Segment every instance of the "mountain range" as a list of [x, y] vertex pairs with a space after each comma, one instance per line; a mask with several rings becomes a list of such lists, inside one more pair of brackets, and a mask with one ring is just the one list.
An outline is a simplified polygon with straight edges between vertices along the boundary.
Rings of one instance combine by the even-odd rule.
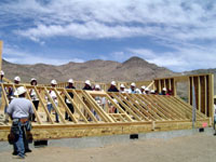
[[89, 61], [82, 63], [68, 62], [70, 63], [58, 66], [45, 64], [25, 65], [16, 64], [8, 62], [3, 60], [2, 64], [2, 68], [5, 73], [5, 77], [12, 80], [17, 75], [21, 77], [22, 82], [29, 82], [31, 78], [36, 78], [39, 83], [49, 83], [52, 79], [56, 79], [59, 82], [64, 82], [71, 78], [77, 81], [83, 81], [88, 79], [100, 82], [109, 82], [113, 80], [120, 81], [135, 81], [152, 80], [153, 78], [166, 77], [180, 75], [179, 73], [176, 73], [166, 68], [157, 66], [157, 65], [149, 63], [146, 61], [138, 57], [131, 57], [131, 58], [122, 63], [117, 62], [113, 61], [95, 60]]

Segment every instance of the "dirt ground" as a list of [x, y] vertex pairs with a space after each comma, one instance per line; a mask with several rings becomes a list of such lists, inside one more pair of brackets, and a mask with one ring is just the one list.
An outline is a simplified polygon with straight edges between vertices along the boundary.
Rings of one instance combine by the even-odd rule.
[[121, 162], [119, 161], [128, 162], [178, 162], [216, 162], [216, 136], [203, 134], [198, 134], [193, 136], [181, 137], [165, 140], [161, 139], [139, 140], [132, 141], [127, 143], [116, 144], [98, 148], [93, 148], [75, 149], [64, 147], [52, 147], [38, 148], [34, 148], [32, 153], [27, 154], [26, 160], [21, 160], [13, 159], [13, 156], [11, 154], [12, 151], [2, 152], [0, 154], [0, 162], [17, 161], [21, 161], [34, 162], [38, 161], [49, 162], [62, 161], [66, 162], [70, 161], [77, 162]]

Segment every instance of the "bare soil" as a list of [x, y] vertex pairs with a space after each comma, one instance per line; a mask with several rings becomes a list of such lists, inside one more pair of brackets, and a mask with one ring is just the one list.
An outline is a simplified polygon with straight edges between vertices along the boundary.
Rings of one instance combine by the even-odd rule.
[[74, 149], [67, 147], [56, 147], [34, 148], [32, 151], [34, 152], [27, 154], [26, 160], [21, 160], [13, 159], [13, 156], [11, 154], [12, 150], [10, 151], [0, 153], [0, 161], [4, 162], [11, 161], [23, 161], [34, 162], [38, 161], [49, 162], [62, 161], [66, 162], [70, 161], [77, 162], [121, 162], [119, 161], [128, 162], [167, 162], [216, 162], [216, 136], [203, 134], [196, 134], [198, 135], [181, 137], [165, 140], [161, 139], [139, 140], [131, 141], [131, 142], [112, 145], [104, 146], [106, 147], [94, 148]]

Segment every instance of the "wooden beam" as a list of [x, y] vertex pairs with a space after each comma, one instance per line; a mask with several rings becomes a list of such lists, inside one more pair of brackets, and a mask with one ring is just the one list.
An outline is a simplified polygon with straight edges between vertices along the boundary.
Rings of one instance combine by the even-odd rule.
[[42, 104], [43, 109], [45, 112], [49, 120], [53, 125], [54, 123], [54, 122], [47, 108], [44, 103], [40, 94], [35, 86], [33, 87], [39, 99], [41, 106]]
[[3, 45], [3, 41], [0, 40], [0, 72], [2, 69], [2, 57]]
[[171, 79], [168, 79], [168, 86], [169, 90], [172, 90]]
[[158, 93], [161, 93], [162, 91], [161, 85], [161, 81], [159, 79], [158, 82]]
[[[150, 87], [151, 87], [154, 85], [155, 81], [154, 80], [146, 87], [150, 89]], [[154, 88], [155, 87], [153, 87], [153, 88]]]
[[125, 108], [126, 112], [121, 112], [124, 113], [129, 112], [136, 120], [141, 121], [140, 117], [132, 111], [132, 109], [127, 106], [123, 101], [122, 103], [122, 100], [118, 98], [118, 97], [115, 93], [111, 93], [112, 97], [113, 97]]
[[79, 108], [76, 102], [74, 102], [74, 101], [70, 96], [66, 90], [65, 88], [63, 91], [64, 95], [68, 98], [66, 99], [70, 99], [68, 100], [73, 104], [74, 108], [76, 111], [82, 118], [86, 123], [90, 123], [88, 121]]
[[197, 108], [198, 106], [198, 111], [201, 111], [201, 88], [200, 81], [200, 77], [198, 77], [198, 88], [197, 86], [198, 91], [197, 98], [198, 96]]
[[[113, 104], [111, 105], [115, 105], [113, 106], [118, 109], [120, 112], [124, 113], [124, 111], [119, 105], [115, 103], [111, 97], [107, 94], [106, 96], [108, 100]], [[129, 115], [125, 113], [127, 119], [131, 122], [133, 122], [133, 120]]]
[[44, 88], [46, 95], [51, 103], [55, 111], [59, 116], [62, 122], [65, 123], [66, 123], [66, 122], [63, 116], [60, 111], [56, 105], [54, 101], [48, 92], [47, 88], [45, 86]]
[[77, 119], [75, 118], [71, 111], [68, 107], [66, 103], [65, 103], [63, 98], [62, 97], [57, 91], [55, 88], [54, 91], [56, 94], [58, 98], [61, 102], [63, 105], [65, 109], [65, 110], [73, 121], [74, 123], [78, 123]]
[[172, 91], [173, 91], [173, 95], [176, 96], [177, 96], [177, 82], [175, 78], [174, 79], [173, 78], [171, 82], [173, 82]]
[[207, 111], [208, 106], [207, 103], [207, 94], [208, 96], [207, 91], [207, 79], [205, 75], [204, 79], [205, 93], [204, 92], [205, 100], [205, 115], [208, 116]]
[[88, 114], [93, 121], [97, 123], [98, 123], [98, 121], [94, 115], [90, 110], [88, 107], [81, 98], [76, 91], [77, 90], [72, 90], [73, 94], [77, 97], [78, 101], [78, 102], [82, 104], [84, 109]]
[[148, 110], [147, 105], [144, 105], [141, 100], [142, 99], [138, 98], [139, 97], [135, 95], [137, 94], [132, 94], [133, 96], [133, 98], [127, 94], [124, 94], [128, 97], [127, 98], [133, 101], [135, 101], [135, 100], [139, 102], [137, 103], [138, 102], [134, 102], [134, 105], [133, 105], [126, 99], [123, 100], [132, 108], [134, 107], [134, 111], [138, 112], [136, 113], [139, 114], [143, 114], [139, 116], [142, 116], [145, 120], [149, 121], [156, 120], [156, 119]]
[[5, 88], [4, 84], [1, 83], [2, 93], [3, 91], [3, 96], [5, 100], [6, 105], [8, 108], [9, 104], [9, 103], [6, 92], [5, 93]]
[[188, 77], [188, 102], [191, 106], [191, 79], [192, 78]]
[[87, 91], [82, 91], [82, 92], [84, 96], [91, 105], [94, 110], [95, 110], [98, 115], [100, 115], [100, 117], [102, 117], [105, 122], [114, 122], [107, 114], [103, 109], [104, 108], [102, 108], [98, 105], [93, 97], [89, 94], [88, 93]]
[[209, 104], [209, 117], [213, 118], [212, 119], [213, 122], [214, 120], [214, 75], [212, 74], [210, 75], [209, 76], [209, 84], [208, 82], [209, 86], [209, 96], [208, 100]]
[[28, 91], [26, 87], [27, 86], [24, 86], [26, 90], [26, 94], [29, 101], [30, 100], [32, 104], [34, 112], [35, 115], [38, 123], [41, 124], [42, 124], [42, 122], [40, 118], [34, 105], [32, 101]]

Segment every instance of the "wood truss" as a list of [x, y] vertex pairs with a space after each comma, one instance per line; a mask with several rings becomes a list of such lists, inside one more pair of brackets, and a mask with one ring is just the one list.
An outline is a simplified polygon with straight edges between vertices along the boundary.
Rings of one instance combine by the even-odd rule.
[[[196, 100], [197, 110], [196, 115], [197, 119], [194, 127], [202, 127], [203, 123], [211, 125], [213, 117], [213, 105], [214, 85], [213, 74], [202, 74], [198, 75], [182, 76], [156, 79], [149, 81], [136, 82], [137, 87], [144, 85], [152, 89], [157, 89], [160, 93], [163, 87], [173, 90], [172, 96], [147, 95], [135, 94], [105, 93], [110, 85], [105, 83], [98, 83], [104, 91], [85, 91], [81, 90], [85, 82], [75, 82], [76, 90], [69, 90], [64, 88], [67, 83], [59, 83], [57, 88], [52, 88], [47, 85], [40, 85], [35, 87], [27, 84], [22, 85], [27, 89], [27, 98], [31, 100], [29, 92], [33, 88], [39, 99], [39, 106], [38, 110], [34, 107], [36, 121], [33, 125], [32, 135], [34, 140], [45, 139], [68, 138], [74, 137], [93, 136], [97, 136], [119, 134], [127, 134], [148, 132], [155, 131], [163, 131], [183, 129], [192, 129], [192, 106], [193, 102], [192, 97], [192, 87], [195, 87]], [[9, 103], [7, 92], [10, 87], [15, 91], [21, 84], [17, 85], [7, 83], [1, 84], [2, 102], [0, 110], [0, 117], [3, 116], [5, 107], [8, 107]], [[185, 102], [177, 96], [177, 83], [185, 81], [188, 85], [188, 103]], [[4, 124], [0, 119], [0, 141], [6, 140], [10, 131], [10, 124]], [[57, 95], [58, 104], [50, 97], [48, 91], [53, 90]], [[72, 104], [75, 110], [73, 114], [65, 102], [65, 96]], [[47, 108], [47, 101], [45, 96], [51, 103], [55, 111], [49, 112]], [[0, 40], [0, 71], [2, 61], [1, 56], [2, 54], [3, 42]], [[128, 88], [131, 82], [117, 82], [118, 87], [123, 83]], [[55, 114], [58, 114], [61, 123], [55, 123]], [[65, 120], [65, 115], [66, 111], [72, 121]], [[74, 96], [72, 99], [68, 93], [72, 92]], [[6, 82], [10, 82], [9, 80], [5, 79]]]
[[[145, 95], [135, 94], [108, 93], [104, 91], [95, 91], [71, 90], [59, 87], [53, 88], [46, 86], [33, 86], [25, 84], [24, 86], [27, 90], [27, 98], [30, 99], [30, 90], [34, 89], [39, 99], [39, 107], [37, 111], [34, 106], [34, 110], [36, 118], [36, 123], [33, 123], [33, 129], [32, 131], [34, 139], [48, 139], [89, 136], [96, 136], [116, 134], [122, 134], [137, 133], [155, 131], [183, 129], [192, 129], [192, 106], [176, 96]], [[1, 106], [2, 113], [5, 106], [8, 106], [9, 102], [7, 96], [7, 90], [12, 87], [15, 92], [17, 87], [21, 86], [21, 84], [18, 85], [6, 83], [1, 85], [4, 104]], [[206, 115], [199, 111], [196, 112], [197, 119], [196, 126], [201, 127], [203, 123], [207, 123], [211, 126], [211, 121]], [[0, 127], [0, 140], [6, 140], [10, 129], [10, 125], [2, 124]], [[58, 104], [56, 105], [54, 100], [48, 95], [50, 90], [54, 91], [57, 95]], [[65, 96], [72, 103], [75, 111], [72, 113], [65, 102]], [[47, 102], [45, 95], [53, 105], [54, 111], [50, 113], [47, 108]], [[55, 113], [57, 113], [61, 123], [55, 123]], [[67, 112], [72, 121], [65, 120], [65, 113]], [[72, 99], [68, 93], [72, 92], [74, 96]], [[97, 102], [96, 99], [104, 102]]]
[[193, 106], [192, 91], [193, 86], [195, 89], [195, 94], [196, 100], [197, 110], [203, 113], [208, 117], [211, 117], [213, 120], [214, 112], [213, 114], [214, 94], [214, 75], [212, 74], [200, 74], [198, 75], [181, 76], [169, 78], [156, 79], [154, 80], [156, 89], [158, 89], [159, 92], [161, 92], [162, 88], [165, 87], [168, 89], [172, 89], [174, 97], [175, 96], [177, 96], [177, 83], [184, 83], [188, 85], [187, 88], [188, 86], [187, 92], [188, 90], [188, 103]]

